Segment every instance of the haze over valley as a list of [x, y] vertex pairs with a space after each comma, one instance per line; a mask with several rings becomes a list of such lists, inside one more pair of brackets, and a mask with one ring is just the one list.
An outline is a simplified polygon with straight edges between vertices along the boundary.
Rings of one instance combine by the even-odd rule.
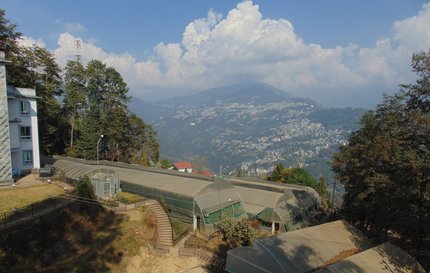
[[219, 173], [221, 165], [223, 174], [233, 174], [238, 170], [249, 175], [269, 173], [274, 165], [281, 162], [289, 166], [300, 166], [308, 170], [315, 176], [323, 175], [331, 178], [330, 163], [332, 153], [338, 149], [339, 144], [345, 144], [350, 133], [358, 127], [359, 118], [365, 110], [357, 108], [321, 108], [318, 103], [306, 98], [294, 98], [285, 92], [267, 84], [255, 82], [209, 89], [193, 95], [154, 102], [143, 101], [133, 98], [129, 106], [132, 111], [154, 125], [158, 133], [161, 149], [161, 155], [173, 161], [192, 160], [202, 161], [214, 172]]

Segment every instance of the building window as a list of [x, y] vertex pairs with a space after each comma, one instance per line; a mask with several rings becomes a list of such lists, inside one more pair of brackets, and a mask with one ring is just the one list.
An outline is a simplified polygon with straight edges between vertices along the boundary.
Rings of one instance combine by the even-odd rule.
[[20, 101], [20, 112], [22, 116], [26, 116], [30, 115], [30, 102], [28, 101]]
[[31, 138], [31, 127], [29, 126], [21, 126], [20, 129], [20, 139], [23, 140], [30, 140]]
[[33, 163], [33, 155], [32, 150], [24, 150], [23, 153], [23, 164], [26, 165], [32, 165]]

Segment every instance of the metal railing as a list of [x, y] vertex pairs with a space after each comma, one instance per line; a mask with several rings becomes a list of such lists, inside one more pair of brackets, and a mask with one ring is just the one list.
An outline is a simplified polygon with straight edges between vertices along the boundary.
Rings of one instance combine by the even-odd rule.
[[15, 208], [8, 212], [0, 213], [0, 230], [23, 223], [30, 220], [37, 218], [51, 211], [61, 207], [70, 202], [70, 198], [67, 198], [67, 195], [64, 194], [56, 196], [50, 197], [49, 198], [23, 207]]
[[97, 200], [86, 198], [81, 197], [71, 194], [64, 194], [66, 193], [50, 197], [46, 199], [23, 207], [15, 208], [8, 212], [0, 213], [0, 230], [24, 223], [31, 220], [38, 218], [50, 212], [63, 207], [67, 204], [73, 201], [81, 204], [101, 206], [101, 205]]

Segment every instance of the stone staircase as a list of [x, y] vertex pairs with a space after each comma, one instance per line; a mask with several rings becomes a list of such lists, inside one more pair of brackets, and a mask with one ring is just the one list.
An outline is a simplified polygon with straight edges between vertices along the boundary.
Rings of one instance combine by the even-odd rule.
[[173, 233], [172, 226], [167, 214], [162, 207], [156, 200], [151, 200], [146, 204], [151, 211], [155, 216], [157, 220], [157, 237], [155, 247], [156, 252], [168, 253], [170, 252], [170, 248], [173, 244]]

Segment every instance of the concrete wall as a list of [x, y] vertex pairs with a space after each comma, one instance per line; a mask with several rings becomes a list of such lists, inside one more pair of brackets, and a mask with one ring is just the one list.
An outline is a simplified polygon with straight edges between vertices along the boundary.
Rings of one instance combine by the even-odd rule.
[[7, 93], [6, 77], [5, 60], [5, 53], [0, 51], [0, 185], [5, 184], [9, 184], [13, 182], [12, 175], [11, 155], [10, 148], [9, 123], [8, 116]]

